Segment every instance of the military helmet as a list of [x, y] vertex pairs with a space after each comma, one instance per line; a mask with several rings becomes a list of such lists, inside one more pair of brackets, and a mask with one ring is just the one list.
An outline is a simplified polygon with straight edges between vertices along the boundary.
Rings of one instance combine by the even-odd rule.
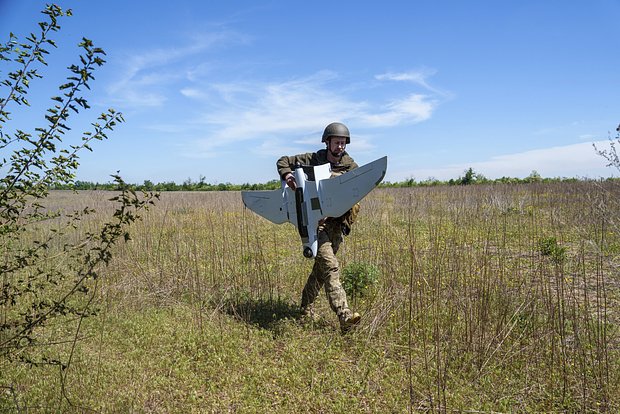
[[349, 130], [344, 124], [337, 122], [333, 122], [328, 125], [325, 129], [322, 136], [322, 142], [327, 142], [328, 138], [333, 136], [346, 137], [346, 143], [349, 144], [350, 142], [350, 135]]

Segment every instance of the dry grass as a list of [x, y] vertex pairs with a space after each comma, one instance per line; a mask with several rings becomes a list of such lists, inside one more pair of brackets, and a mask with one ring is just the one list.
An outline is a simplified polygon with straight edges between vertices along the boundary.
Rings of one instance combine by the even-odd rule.
[[[339, 253], [342, 266], [352, 263], [369, 263], [381, 270], [379, 285], [352, 303], [365, 317], [355, 333], [341, 337], [324, 297], [319, 304], [320, 321], [311, 326], [299, 324], [296, 304], [312, 263], [303, 257], [293, 225], [275, 226], [243, 208], [238, 192], [164, 193], [159, 203], [133, 228], [133, 240], [119, 248], [98, 293], [101, 312], [84, 326], [62, 394], [58, 373], [44, 367], [31, 372], [19, 366], [2, 366], [0, 407], [17, 412], [33, 406], [45, 411], [158, 412], [370, 412], [453, 411], [488, 412], [539, 411], [543, 412], [620, 411], [620, 296], [618, 219], [620, 192], [615, 186], [584, 182], [567, 184], [443, 187], [374, 190], [363, 202], [359, 221]], [[58, 192], [51, 199], [62, 206], [93, 202], [105, 210], [105, 193], [82, 193], [77, 196]], [[541, 253], [541, 239], [558, 243], [554, 254]], [[67, 346], [53, 346], [52, 351], [66, 356]], [[83, 226], [95, 226], [98, 216]]]

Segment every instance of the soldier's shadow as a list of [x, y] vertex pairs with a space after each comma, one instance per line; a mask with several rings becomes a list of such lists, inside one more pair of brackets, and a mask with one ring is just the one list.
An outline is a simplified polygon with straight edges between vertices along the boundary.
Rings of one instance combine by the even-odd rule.
[[270, 331], [276, 335], [281, 331], [283, 322], [298, 320], [301, 316], [299, 305], [280, 299], [271, 299], [238, 298], [235, 300], [230, 300], [223, 304], [222, 310], [226, 313], [248, 324]]

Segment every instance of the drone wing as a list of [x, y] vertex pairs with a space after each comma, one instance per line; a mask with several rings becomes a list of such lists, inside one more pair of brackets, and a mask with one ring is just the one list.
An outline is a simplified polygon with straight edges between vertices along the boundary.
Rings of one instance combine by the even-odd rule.
[[290, 209], [288, 205], [289, 200], [295, 200], [292, 190], [286, 188], [279, 190], [253, 191], [242, 191], [242, 200], [246, 207], [275, 224], [281, 224], [286, 222], [290, 222], [296, 224], [295, 207], [294, 203]]
[[374, 188], [379, 184], [385, 175], [387, 168], [387, 157], [383, 157], [372, 162], [333, 178], [322, 180], [319, 183], [319, 193], [322, 215], [332, 217], [338, 217], [346, 213], [349, 209], [363, 198]]

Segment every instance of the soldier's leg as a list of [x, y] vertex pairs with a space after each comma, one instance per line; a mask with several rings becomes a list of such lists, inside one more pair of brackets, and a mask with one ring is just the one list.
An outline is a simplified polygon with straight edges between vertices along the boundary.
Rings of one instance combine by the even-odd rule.
[[317, 297], [323, 284], [323, 280], [319, 277], [321, 273], [319, 264], [316, 259], [312, 270], [309, 276], [302, 292], [301, 307], [302, 313], [312, 316], [312, 308], [313, 304]]
[[336, 255], [343, 238], [340, 228], [336, 227], [331, 229], [328, 233], [331, 243], [325, 243], [324, 245], [331, 244], [330, 249], [326, 249], [321, 253], [324, 260], [325, 290], [328, 297], [331, 308], [337, 315], [340, 323], [341, 331], [344, 333], [348, 332], [351, 328], [359, 323], [361, 318], [359, 313], [351, 311], [348, 306], [346, 293], [341, 284], [339, 265]]
[[301, 309], [303, 314], [312, 316], [312, 306], [325, 282], [324, 261], [322, 257], [322, 245], [326, 243], [331, 246], [331, 242], [325, 230], [325, 226], [322, 225], [317, 228], [317, 236], [318, 248], [312, 271], [309, 276], [305, 286], [302, 292], [302, 298]]
[[342, 234], [339, 229], [330, 228], [321, 233], [326, 240], [319, 239], [319, 248], [317, 254], [317, 261], [320, 265], [326, 293], [331, 309], [341, 318], [348, 310], [348, 305], [345, 291], [342, 287], [340, 280], [340, 273], [338, 261], [336, 257], [336, 253], [342, 240]]

